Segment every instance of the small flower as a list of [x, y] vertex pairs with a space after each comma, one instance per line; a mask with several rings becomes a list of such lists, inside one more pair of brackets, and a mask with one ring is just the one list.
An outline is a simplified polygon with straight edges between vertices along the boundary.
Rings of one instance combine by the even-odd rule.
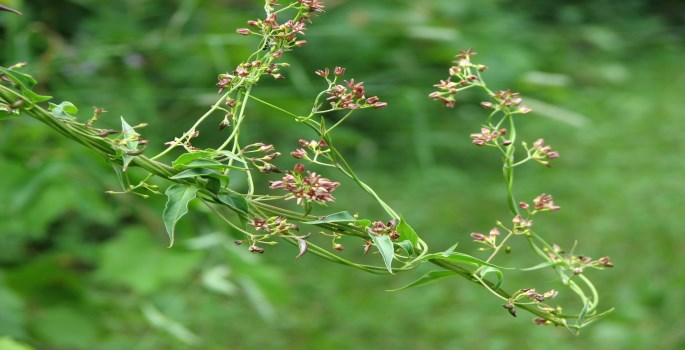
[[297, 159], [301, 159], [308, 154], [305, 149], [301, 148], [300, 148], [290, 153], [291, 155], [292, 156]]
[[264, 249], [255, 245], [253, 245], [248, 248], [249, 252], [262, 254], [264, 253]]
[[546, 210], [555, 211], [560, 209], [560, 207], [554, 204], [552, 195], [545, 194], [543, 193], [535, 198], [533, 201], [535, 210], [542, 211], [542, 210]]
[[496, 140], [500, 136], [506, 135], [506, 129], [494, 130], [487, 128], [481, 128], [481, 133], [475, 133], [469, 135], [473, 139], [472, 143], [478, 146], [483, 146], [492, 141]]
[[532, 321], [537, 325], [546, 325], [551, 324], [551, 321], [548, 320], [544, 318], [540, 317], [536, 318]]
[[324, 9], [324, 5], [322, 1], [320, 0], [299, 0], [301, 4], [308, 7], [308, 11], [311, 12], [325, 12]]
[[235, 31], [239, 34], [244, 35], [248, 35], [252, 33], [250, 29], [246, 28], [239, 28]]
[[557, 291], [553, 289], [548, 291], [542, 294], [545, 299], [550, 299], [554, 298], [558, 295], [558, 291]]
[[609, 257], [607, 256], [600, 258], [597, 260], [599, 264], [608, 267], [612, 267], [614, 266]]
[[485, 241], [485, 235], [481, 233], [473, 232], [472, 234], [471, 232], [471, 237], [476, 241]]
[[463, 59], [468, 59], [473, 56], [477, 55], [477, 52], [474, 52], [472, 48], [470, 48], [465, 51], [464, 50], [460, 50], [460, 52], [457, 56], [456, 54], [456, 58]]
[[318, 75], [322, 77], [327, 77], [330, 73], [330, 72], [329, 68], [325, 68], [322, 70], [317, 70], [315, 73]]
[[340, 67], [335, 67], [334, 70], [334, 75], [338, 77], [340, 77], [344, 75], [346, 68]]
[[263, 230], [266, 232], [270, 232], [269, 228], [267, 224], [267, 220], [265, 219], [260, 219], [255, 217], [249, 225], [254, 227], [258, 231]]
[[559, 157], [559, 153], [552, 150], [551, 146], [544, 144], [544, 139], [540, 138], [533, 143], [533, 149], [532, 147], [533, 152], [531, 158], [542, 164], [546, 166], [550, 166], [548, 159], [554, 159]]

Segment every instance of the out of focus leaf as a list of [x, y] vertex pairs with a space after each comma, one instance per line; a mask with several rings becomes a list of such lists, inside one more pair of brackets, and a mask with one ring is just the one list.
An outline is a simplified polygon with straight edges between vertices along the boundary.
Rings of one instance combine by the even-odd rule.
[[23, 343], [18, 342], [10, 338], [6, 337], [1, 337], [0, 340], [0, 349], [5, 350], [34, 350], [34, 348], [27, 345]]
[[140, 308], [144, 316], [152, 326], [166, 332], [185, 344], [196, 346], [201, 343], [201, 338], [180, 323], [174, 320], [169, 318], [162, 313], [152, 304], [146, 303]]

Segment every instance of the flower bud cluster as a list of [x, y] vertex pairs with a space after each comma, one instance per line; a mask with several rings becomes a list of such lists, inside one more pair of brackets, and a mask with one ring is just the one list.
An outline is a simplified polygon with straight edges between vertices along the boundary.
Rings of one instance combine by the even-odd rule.
[[552, 150], [551, 146], [544, 144], [544, 139], [540, 138], [533, 143], [532, 149], [528, 150], [532, 159], [546, 166], [551, 166], [549, 160], [554, 159], [559, 157], [559, 153]]
[[515, 305], [520, 304], [535, 304], [540, 309], [549, 315], [551, 317], [545, 318], [538, 318], [534, 319], [534, 322], [539, 325], [551, 324], [550, 323], [549, 319], [554, 317], [562, 311], [560, 307], [552, 307], [544, 303], [546, 301], [554, 298], [558, 295], [557, 291], [553, 289], [543, 293], [538, 292], [532, 288], [524, 288], [513, 293], [506, 303], [502, 305], [512, 316], [516, 317], [516, 309]]
[[315, 74], [322, 76], [329, 82], [330, 86], [326, 92], [329, 96], [327, 99], [334, 109], [349, 109], [351, 110], [370, 107], [377, 108], [383, 108], [387, 106], [387, 102], [381, 102], [377, 96], [366, 97], [364, 82], [357, 82], [353, 79], [345, 80], [345, 85], [340, 84], [336, 84], [336, 80], [344, 74], [346, 68], [336, 67], [333, 72], [336, 77], [332, 80], [329, 79], [330, 69], [326, 68], [322, 70], [317, 70]]
[[[240, 154], [245, 157], [245, 159], [250, 161], [260, 172], [267, 174], [271, 172], [279, 173], [283, 172], [271, 162], [271, 161], [282, 154], [276, 151], [272, 144], [254, 143], [241, 149]], [[250, 157], [246, 155], [252, 153], [262, 153], [265, 155], [261, 156]]]
[[[473, 139], [472, 143], [480, 147], [492, 142], [493, 146], [497, 144], [497, 139], [502, 136], [506, 135], [507, 130], [503, 128], [498, 130], [492, 129], [488, 127], [482, 127], [480, 133], [473, 133], [469, 135]], [[505, 139], [502, 144], [506, 145], [511, 144]]]
[[560, 206], [554, 204], [552, 195], [546, 194], [543, 193], [533, 199], [533, 210], [531, 213], [529, 209], [531, 206], [526, 202], [519, 202], [519, 208], [529, 211], [532, 216], [538, 212], [549, 211], [556, 211], [560, 209]]
[[488, 69], [485, 65], [473, 64], [469, 58], [478, 54], [470, 48], [467, 51], [460, 50], [460, 54], [456, 55], [457, 59], [454, 66], [450, 67], [449, 72], [450, 76], [445, 80], [440, 80], [439, 84], [433, 85], [439, 89], [429, 94], [429, 98], [443, 102], [446, 107], [454, 107], [456, 102], [456, 94], [462, 90], [477, 85], [481, 85], [480, 78], [478, 74]]
[[299, 143], [301, 147], [290, 153], [294, 158], [299, 159], [305, 158], [310, 159], [308, 155], [307, 150], [313, 151], [314, 155], [313, 159], [316, 159], [319, 155], [324, 154], [330, 152], [327, 143], [322, 139], [318, 141], [313, 140], [309, 141], [304, 140], [300, 138]]
[[532, 112], [532, 109], [522, 104], [523, 101], [519, 94], [510, 90], [503, 90], [495, 92], [492, 96], [495, 102], [496, 103], [488, 102], [481, 102], [481, 106], [492, 109], [501, 110], [508, 114], [526, 114]]
[[295, 231], [299, 228], [294, 224], [288, 222], [286, 218], [278, 216], [274, 216], [266, 219], [263, 219], [255, 217], [249, 225], [254, 227], [256, 231], [263, 231], [270, 235], [280, 235], [288, 233], [290, 231]]
[[393, 240], [400, 238], [400, 234], [396, 231], [397, 221], [394, 219], [386, 223], [381, 222], [383, 221], [375, 221], [368, 227], [366, 229], [368, 233], [378, 236], [383, 235], [387, 235]]
[[283, 189], [289, 193], [285, 196], [285, 200], [296, 199], [297, 204], [305, 207], [313, 202], [320, 204], [324, 204], [330, 202], [334, 202], [335, 198], [330, 194], [341, 184], [338, 182], [334, 182], [315, 173], [310, 171], [305, 171], [304, 165], [300, 164], [296, 164], [293, 171], [289, 171], [280, 181], [270, 181], [270, 189]]
[[497, 239], [500, 235], [500, 232], [496, 226], [490, 230], [488, 235], [476, 232], [471, 233], [471, 236], [475, 242], [483, 244], [488, 248], [481, 248], [481, 250], [492, 248], [496, 248], [497, 243]]

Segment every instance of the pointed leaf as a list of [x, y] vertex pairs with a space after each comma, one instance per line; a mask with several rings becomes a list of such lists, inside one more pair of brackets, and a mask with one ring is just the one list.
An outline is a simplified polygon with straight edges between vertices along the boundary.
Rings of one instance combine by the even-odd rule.
[[[137, 151], [138, 141], [128, 141], [126, 146], [122, 148], [123, 152], [122, 156], [123, 164], [123, 171], [126, 171], [131, 161], [133, 160], [134, 156], [125, 153], [128, 152], [133, 152]], [[135, 129], [126, 122], [123, 117], [121, 117], [122, 131], [122, 137], [127, 138], [133, 138], [134, 134], [136, 134]]]
[[49, 103], [48, 109], [56, 118], [66, 120], [72, 120], [76, 119], [75, 115], [78, 111], [77, 107], [70, 102], [65, 101], [57, 105], [58, 104]]
[[410, 256], [416, 255], [416, 253], [414, 247], [410, 241], [409, 240], [405, 240], [400, 242], [396, 242], [395, 245], [403, 250]]
[[390, 292], [394, 292], [430, 283], [443, 278], [455, 275], [457, 273], [453, 271], [441, 270], [437, 270], [435, 271], [431, 271], [427, 273], [415, 281], [403, 287], [397, 289], [389, 290]]
[[196, 197], [197, 188], [190, 186], [178, 184], [174, 184], [167, 189], [165, 194], [166, 194], [168, 198], [163, 214], [163, 218], [166, 229], [170, 239], [170, 248], [174, 242], [174, 234], [175, 226], [179, 219], [188, 212], [188, 203]]
[[476, 266], [488, 266], [497, 268], [502, 269], [508, 269], [503, 267], [489, 263], [485, 261], [463, 253], [457, 252], [453, 252], [449, 254], [439, 253], [427, 254], [414, 262], [425, 261], [432, 259], [437, 259], [444, 260]]
[[232, 209], [237, 213], [242, 224], [245, 226], [247, 226], [249, 205], [246, 199], [242, 196], [233, 194], [225, 193], [221, 193], [217, 195], [217, 199]]
[[247, 168], [230, 165], [221, 163], [217, 161], [206, 159], [195, 159], [182, 166], [184, 168], [201, 168], [222, 169], [226, 169], [247, 170]]
[[446, 250], [443, 253], [444, 256], [448, 256], [450, 254], [455, 251], [459, 243], [458, 242], [456, 243]]
[[562, 261], [547, 261], [528, 268], [519, 269], [522, 271], [531, 271], [549, 267], [564, 265], [566, 263]]
[[207, 177], [207, 184], [206, 188], [211, 192], [216, 195], [217, 193], [218, 195], [221, 190], [222, 186], [221, 180], [217, 178], [213, 177], [209, 177], [208, 179]]
[[178, 169], [182, 168], [186, 165], [195, 160], [200, 159], [210, 159], [216, 156], [216, 152], [203, 150], [201, 151], [197, 151], [189, 153], [185, 153], [181, 155], [175, 160], [172, 162], [172, 166]]
[[406, 221], [402, 216], [400, 222], [397, 227], [397, 231], [400, 236], [398, 240], [402, 241], [407, 240], [411, 243], [414, 248], [418, 248], [418, 242], [419, 238], [414, 230]]
[[371, 221], [367, 219], [356, 219], [353, 215], [346, 211], [336, 213], [323, 217], [322, 219], [306, 222], [305, 223], [314, 225], [318, 224], [335, 223], [357, 223], [364, 227], [370, 225]]
[[180, 179], [198, 177], [206, 176], [211, 175], [221, 175], [221, 173], [217, 171], [212, 169], [200, 168], [192, 168], [183, 171], [169, 178], [172, 179]]
[[51, 99], [51, 96], [46, 96], [40, 95], [32, 91], [32, 87], [36, 84], [36, 80], [29, 75], [21, 73], [17, 71], [11, 70], [0, 66], [0, 73], [12, 81], [15, 85], [19, 87], [23, 97], [34, 103], [47, 101]]
[[379, 251], [382, 257], [386, 267], [388, 271], [392, 274], [392, 262], [394, 258], [394, 245], [391, 238], [387, 235], [379, 235], [369, 234]]

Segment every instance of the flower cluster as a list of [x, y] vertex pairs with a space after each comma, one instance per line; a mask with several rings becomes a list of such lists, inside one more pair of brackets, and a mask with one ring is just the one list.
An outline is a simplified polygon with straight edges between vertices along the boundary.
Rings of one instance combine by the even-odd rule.
[[323, 77], [329, 82], [330, 86], [326, 92], [329, 96], [327, 99], [334, 109], [349, 109], [351, 110], [370, 107], [377, 108], [382, 108], [387, 106], [387, 102], [381, 102], [377, 96], [366, 97], [364, 82], [357, 82], [353, 79], [345, 80], [345, 85], [335, 84], [336, 80], [344, 74], [346, 68], [336, 67], [334, 70], [335, 79], [329, 80], [330, 69], [326, 68], [322, 70], [317, 70], [316, 74]]
[[530, 232], [529, 228], [533, 225], [533, 221], [529, 219], [525, 219], [520, 215], [516, 215], [512, 220], [513, 226], [514, 224], [514, 228], [513, 232], [517, 234], [529, 234]]
[[559, 157], [559, 153], [552, 150], [551, 146], [544, 144], [544, 139], [540, 138], [533, 143], [533, 146], [529, 153], [532, 151], [531, 158], [540, 163], [546, 166], [550, 166], [549, 159], [554, 159]]
[[295, 18], [295, 20], [291, 19], [279, 25], [277, 12], [273, 12], [276, 6], [280, 6], [277, 0], [269, 0], [267, 3], [267, 14], [264, 19], [250, 20], [247, 22], [248, 26], [255, 28], [258, 32], [254, 32], [249, 28], [239, 28], [235, 31], [239, 34], [244, 35], [256, 34], [269, 37], [270, 41], [266, 44], [265, 49], [273, 49], [274, 53], [280, 56], [282, 52], [295, 46], [299, 47], [306, 44], [306, 40], [297, 40], [298, 35], [304, 35], [304, 31], [307, 29], [305, 21], [311, 22], [312, 17], [318, 12], [320, 13], [324, 12], [324, 5], [322, 1], [318, 0], [300, 0], [296, 3], [288, 5], [298, 10], [298, 14]]
[[289, 171], [280, 181], [270, 181], [270, 188], [275, 189], [279, 188], [289, 192], [285, 197], [286, 200], [292, 199], [296, 199], [297, 204], [304, 206], [312, 202], [323, 204], [330, 202], [334, 202], [335, 198], [331, 194], [341, 183], [335, 182], [321, 176], [313, 172], [305, 171], [305, 167], [301, 164], [296, 164], [293, 171]]
[[[488, 236], [481, 233], [475, 232], [471, 233], [471, 237], [475, 240], [474, 241], [485, 245], [489, 248], [495, 248], [497, 243], [496, 242], [497, 238], [500, 234], [500, 231], [495, 227], [490, 230]], [[488, 248], [481, 248], [482, 251]]]
[[[259, 143], [255, 143], [245, 147], [240, 151], [240, 155], [244, 156], [246, 160], [248, 160], [261, 172], [267, 174], [271, 172], [279, 173], [283, 172], [271, 162], [271, 161], [282, 154], [280, 152], [276, 152], [274, 146], [270, 144]], [[260, 157], [247, 157], [251, 153], [263, 153], [264, 155]]]
[[294, 158], [299, 159], [305, 158], [309, 159], [308, 155], [307, 150], [308, 149], [314, 153], [314, 161], [319, 155], [327, 153], [330, 151], [327, 144], [323, 139], [318, 141], [313, 140], [309, 141], [304, 140], [300, 138], [299, 143], [301, 147], [290, 153]]
[[294, 224], [287, 222], [287, 219], [279, 216], [275, 216], [265, 219], [261, 219], [256, 217], [248, 224], [254, 227], [256, 231], [263, 231], [266, 233], [273, 235], [282, 234], [292, 230], [298, 230], [298, 227]]
[[589, 256], [575, 255], [566, 255], [563, 249], [554, 243], [551, 250], [546, 248], [544, 250], [548, 257], [555, 262], [564, 262], [570, 269], [574, 275], [578, 275], [582, 273], [585, 268], [593, 268], [597, 269], [610, 268], [614, 266], [610, 258], [606, 256], [597, 259], [593, 259]]
[[495, 109], [502, 110], [510, 114], [525, 114], [529, 113], [533, 110], [522, 104], [523, 101], [519, 93], [514, 92], [510, 90], [502, 90], [494, 93], [492, 96], [495, 102], [494, 104], [491, 102], [482, 102], [481, 105], [482, 107]]
[[[439, 90], [429, 94], [429, 98], [443, 102], [446, 107], [455, 107], [456, 95], [461, 90], [480, 84], [480, 78], [478, 74], [486, 70], [486, 66], [472, 63], [470, 57], [478, 54], [469, 48], [468, 50], [460, 50], [460, 54], [456, 55], [457, 60], [453, 62], [455, 65], [449, 68], [449, 72], [450, 76], [445, 80], [441, 80], [440, 83], [435, 85]], [[455, 81], [451, 81], [454, 77]]]
[[[543, 193], [533, 199], [534, 208], [535, 212], [546, 211], [556, 211], [560, 209], [560, 207], [554, 204], [552, 195], [546, 194]], [[530, 206], [527, 202], [519, 202], [519, 207], [525, 210], [529, 210]]]
[[[535, 304], [542, 310], [552, 315], [558, 314], [561, 311], [558, 307], [554, 308], [543, 303], [546, 300], [555, 298], [559, 293], [553, 289], [543, 293], [539, 293], [533, 288], [525, 288], [517, 291], [509, 298], [508, 302], [502, 305], [512, 316], [516, 317], [516, 311], [515, 304]], [[549, 319], [543, 318], [535, 318], [534, 323], [542, 325], [547, 323]]]
[[[469, 135], [473, 139], [472, 143], [478, 146], [483, 146], [490, 142], [494, 141], [500, 137], [506, 135], [506, 129], [501, 129], [497, 130], [489, 128], [483, 127], [480, 133], [474, 133]], [[504, 145], [509, 145], [510, 141], [505, 139], [503, 142]]]
[[375, 221], [368, 227], [366, 229], [368, 233], [378, 236], [383, 235], [387, 235], [393, 240], [399, 239], [400, 235], [396, 230], [397, 222], [396, 220], [392, 220], [384, 224], [382, 221]]

